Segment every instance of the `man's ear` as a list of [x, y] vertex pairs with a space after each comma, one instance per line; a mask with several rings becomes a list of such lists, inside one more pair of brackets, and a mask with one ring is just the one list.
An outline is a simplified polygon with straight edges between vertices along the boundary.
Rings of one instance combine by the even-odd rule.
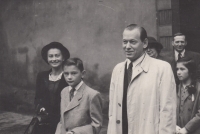
[[86, 73], [86, 71], [84, 70], [80, 73], [82, 73], [82, 77], [81, 75], [82, 79], [83, 79]]
[[187, 41], [185, 41], [185, 47], [187, 45]]
[[143, 49], [146, 49], [148, 45], [148, 39], [146, 37], [145, 40], [143, 42]]
[[172, 46], [174, 46], [174, 41], [172, 39]]

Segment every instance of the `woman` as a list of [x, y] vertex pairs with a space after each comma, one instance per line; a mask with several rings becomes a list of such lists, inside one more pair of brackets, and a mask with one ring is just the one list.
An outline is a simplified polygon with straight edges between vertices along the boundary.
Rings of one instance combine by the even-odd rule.
[[35, 100], [36, 112], [41, 119], [36, 133], [39, 134], [54, 134], [56, 129], [56, 127], [60, 119], [60, 94], [62, 89], [67, 86], [67, 84], [64, 79], [63, 75], [62, 66], [63, 61], [69, 58], [70, 54], [67, 48], [64, 47], [61, 43], [57, 42], [51, 42], [51, 43], [43, 47], [41, 53], [43, 60], [52, 68], [48, 71], [44, 71], [39, 73], [37, 77], [36, 84], [36, 91]]
[[177, 120], [176, 133], [179, 134], [200, 134], [200, 95], [200, 83], [198, 82], [196, 82], [195, 75], [195, 65], [194, 61], [189, 58], [185, 57], [177, 61], [177, 66], [176, 64], [177, 71], [177, 75], [180, 82], [180, 83], [177, 87]]
[[146, 53], [150, 56], [157, 59], [161, 59], [161, 61], [163, 57], [159, 55], [161, 54], [160, 53], [163, 47], [161, 43], [158, 42], [155, 38], [151, 37], [147, 37], [148, 41], [148, 47], [146, 49]]

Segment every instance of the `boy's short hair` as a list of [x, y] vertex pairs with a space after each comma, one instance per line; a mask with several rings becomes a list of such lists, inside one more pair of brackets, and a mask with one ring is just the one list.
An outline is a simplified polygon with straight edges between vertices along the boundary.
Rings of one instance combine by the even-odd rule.
[[63, 69], [65, 66], [69, 66], [74, 65], [75, 66], [82, 72], [84, 69], [83, 63], [81, 59], [77, 58], [71, 58], [67, 59], [66, 61], [64, 61], [63, 65]]

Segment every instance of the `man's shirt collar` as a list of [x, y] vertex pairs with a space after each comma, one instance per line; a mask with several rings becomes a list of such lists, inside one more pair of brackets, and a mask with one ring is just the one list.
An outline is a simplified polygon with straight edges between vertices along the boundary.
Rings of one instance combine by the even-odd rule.
[[[75, 87], [76, 91], [78, 91], [83, 83], [82, 79], [81, 82]], [[72, 87], [70, 85], [69, 87], [69, 91], [71, 91]]]
[[[132, 62], [133, 66], [132, 68], [134, 69], [139, 63], [141, 63], [144, 58], [146, 53], [144, 53], [144, 54], [134, 61]], [[128, 67], [131, 62], [129, 59], [125, 59], [127, 60], [125, 61], [127, 64], [127, 70], [128, 68]]]
[[[178, 56], [179, 52], [178, 52], [175, 50], [174, 49], [175, 53], [175, 60], [177, 61], [178, 60]], [[181, 57], [184, 57], [185, 55], [185, 48], [181, 53]]]

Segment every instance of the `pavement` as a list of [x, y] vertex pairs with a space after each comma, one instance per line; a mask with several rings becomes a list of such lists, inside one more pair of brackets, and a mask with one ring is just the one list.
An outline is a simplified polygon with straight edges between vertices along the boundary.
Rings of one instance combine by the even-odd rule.
[[32, 118], [33, 117], [29, 115], [25, 115], [17, 113], [12, 112], [0, 111], [0, 134], [23, 134], [27, 126], [30, 122]]

